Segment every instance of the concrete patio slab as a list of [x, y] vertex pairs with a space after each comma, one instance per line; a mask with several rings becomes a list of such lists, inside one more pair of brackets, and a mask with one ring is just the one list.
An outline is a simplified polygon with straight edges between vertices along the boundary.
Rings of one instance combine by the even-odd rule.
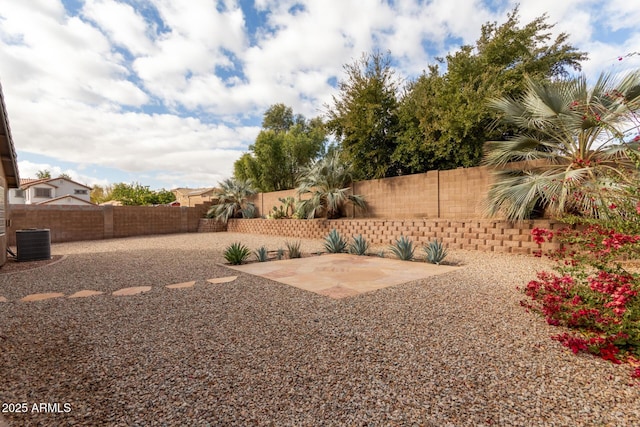
[[246, 273], [266, 278], [336, 299], [348, 297], [383, 288], [453, 271], [461, 267], [437, 265], [430, 264], [423, 262], [412, 262], [376, 257], [345, 254], [329, 254], [320, 256], [256, 263], [227, 267]]

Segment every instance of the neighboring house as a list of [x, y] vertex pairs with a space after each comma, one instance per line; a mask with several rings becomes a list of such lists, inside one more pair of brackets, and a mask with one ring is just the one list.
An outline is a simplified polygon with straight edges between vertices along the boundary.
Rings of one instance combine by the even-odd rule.
[[8, 221], [8, 197], [5, 197], [9, 190], [18, 188], [20, 182], [17, 164], [17, 158], [11, 134], [8, 117], [1, 85], [0, 86], [0, 266], [5, 264], [7, 257], [7, 234], [6, 236]]
[[37, 179], [25, 179], [20, 181], [20, 189], [10, 190], [9, 199], [9, 204], [26, 204], [49, 205], [94, 205], [90, 200], [90, 192], [91, 188], [64, 177], [57, 178]]
[[210, 187], [208, 188], [201, 188], [197, 189], [185, 188], [179, 188], [172, 190], [172, 191], [176, 197], [176, 202], [180, 203], [180, 206], [194, 207], [194, 206], [215, 200], [217, 198], [215, 193], [217, 188]]

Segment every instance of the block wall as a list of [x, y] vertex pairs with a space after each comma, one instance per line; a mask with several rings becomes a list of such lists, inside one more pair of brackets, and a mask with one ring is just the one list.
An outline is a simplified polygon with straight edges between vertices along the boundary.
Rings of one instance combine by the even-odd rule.
[[[353, 183], [352, 194], [364, 195], [369, 209], [362, 212], [349, 207], [346, 216], [353, 218], [444, 218], [451, 219], [482, 218], [482, 202], [486, 196], [492, 178], [490, 169], [483, 167], [475, 167], [441, 171], [430, 171], [425, 173], [357, 182]], [[258, 215], [267, 215], [273, 208], [281, 205], [280, 197], [293, 196], [298, 198], [295, 189], [276, 192], [260, 193], [251, 199], [258, 209]], [[517, 168], [519, 163], [512, 166]]]
[[[443, 219], [425, 220], [410, 220], [406, 219], [390, 220], [368, 219], [348, 219], [328, 220], [324, 219], [306, 220], [284, 219], [278, 220], [256, 219], [234, 219], [229, 221], [227, 228], [228, 232], [274, 235], [279, 235], [285, 237], [323, 239], [334, 228], [348, 238], [361, 233], [373, 245], [389, 245], [402, 235], [409, 237], [420, 246], [434, 239], [442, 240], [448, 248], [520, 254], [529, 254], [540, 247], [532, 240], [531, 230], [536, 227], [555, 229], [566, 227], [563, 223], [546, 220], [527, 221], [522, 223], [515, 223], [497, 220], [447, 220]], [[543, 244], [542, 249], [545, 250], [557, 247], [556, 244]]]
[[37, 228], [50, 229], [52, 242], [60, 242], [86, 240], [95, 240], [108, 238], [155, 234], [196, 232], [199, 226], [199, 222], [210, 206], [206, 204], [192, 207], [113, 206], [66, 206], [10, 205], [9, 214], [9, 226], [7, 230], [8, 246], [15, 246], [15, 231], [20, 229]]

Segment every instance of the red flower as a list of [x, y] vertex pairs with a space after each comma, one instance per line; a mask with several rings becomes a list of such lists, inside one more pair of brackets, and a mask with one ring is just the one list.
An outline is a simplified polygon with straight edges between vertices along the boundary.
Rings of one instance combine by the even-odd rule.
[[609, 206], [609, 209], [613, 210], [617, 208], [617, 204], [616, 206], [615, 203], [611, 203]]

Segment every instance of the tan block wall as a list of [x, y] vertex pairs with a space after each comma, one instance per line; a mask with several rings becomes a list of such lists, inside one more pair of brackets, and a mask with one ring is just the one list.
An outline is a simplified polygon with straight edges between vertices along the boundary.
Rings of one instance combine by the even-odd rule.
[[11, 225], [8, 230], [8, 245], [15, 246], [15, 231], [30, 228], [49, 229], [52, 242], [104, 239], [105, 221], [104, 208], [97, 206], [75, 206], [71, 205], [63, 206], [10, 205], [9, 217]]
[[[538, 249], [538, 245], [532, 240], [531, 230], [536, 227], [556, 229], [567, 225], [561, 223], [544, 220], [527, 221], [520, 224], [497, 220], [452, 220], [438, 219], [408, 220], [348, 219], [328, 220], [324, 219], [306, 220], [283, 219], [279, 220], [253, 219], [233, 219], [228, 222], [227, 231], [254, 234], [279, 235], [285, 237], [323, 239], [334, 228], [349, 239], [354, 235], [361, 234], [371, 243], [377, 245], [389, 245], [402, 235], [410, 238], [420, 246], [434, 239], [442, 240], [448, 248], [520, 254], [529, 254]], [[548, 244], [542, 249], [551, 249], [552, 244]]]
[[[352, 192], [364, 196], [368, 206], [367, 212], [360, 212], [350, 207], [346, 213], [347, 218], [399, 218], [403, 219], [424, 218], [443, 218], [452, 219], [483, 218], [482, 205], [492, 179], [490, 170], [485, 167], [475, 167], [441, 171], [430, 171], [425, 173], [365, 181], [354, 182]], [[259, 193], [251, 199], [258, 209], [258, 215], [267, 215], [274, 206], [280, 206], [279, 197], [293, 196], [297, 198], [295, 189], [269, 193]]]
[[206, 212], [210, 205], [206, 204], [193, 207], [109, 206], [61, 206], [11, 205], [9, 210], [10, 226], [7, 231], [8, 245], [15, 246], [15, 231], [20, 229], [37, 228], [50, 229], [52, 242], [59, 242], [101, 239], [142, 235], [175, 233], [196, 232], [199, 226], [199, 222]]

